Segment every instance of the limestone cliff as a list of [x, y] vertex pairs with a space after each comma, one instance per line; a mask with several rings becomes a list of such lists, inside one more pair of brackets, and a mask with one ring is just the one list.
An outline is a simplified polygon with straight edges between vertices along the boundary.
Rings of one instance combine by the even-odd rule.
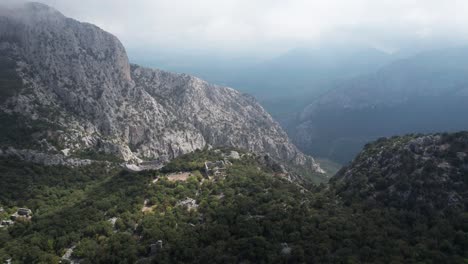
[[165, 162], [179, 155], [209, 146], [226, 146], [240, 148], [259, 153], [268, 153], [271, 157], [295, 165], [307, 166], [312, 171], [322, 170], [312, 158], [303, 154], [292, 144], [282, 129], [254, 99], [235, 90], [210, 84], [195, 77], [144, 68], [129, 64], [125, 50], [117, 38], [93, 25], [76, 21], [43, 4], [31, 3], [15, 8], [1, 8], [0, 13], [0, 74], [4, 74], [1, 84], [0, 102], [2, 118], [25, 117], [26, 127], [32, 127], [32, 123], [41, 123], [43, 127], [30, 129], [35, 132], [27, 135], [35, 139], [27, 148], [56, 153], [64, 150], [71, 155], [88, 151], [115, 155], [128, 162], [140, 162], [145, 159]]

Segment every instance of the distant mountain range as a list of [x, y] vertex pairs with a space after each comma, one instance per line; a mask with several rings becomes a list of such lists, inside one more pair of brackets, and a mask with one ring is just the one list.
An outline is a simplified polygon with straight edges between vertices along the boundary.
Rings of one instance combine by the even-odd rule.
[[200, 76], [212, 82], [230, 86], [253, 95], [262, 101], [267, 101], [286, 98], [299, 95], [316, 95], [326, 91], [327, 87], [339, 80], [354, 77], [366, 73], [372, 72], [395, 58], [395, 56], [372, 48], [331, 44], [313, 48], [296, 48], [278, 56], [269, 59], [249, 58], [234, 58], [204, 54], [162, 54], [156, 53], [150, 56], [139, 51], [131, 51], [131, 59], [142, 64]]
[[289, 128], [290, 134], [298, 145], [305, 151], [322, 157], [326, 157], [343, 163], [351, 160], [366, 142], [381, 137], [407, 133], [468, 130], [468, 121], [463, 114], [468, 112], [468, 48], [460, 48], [437, 50], [421, 53], [408, 58], [392, 62], [373, 73], [342, 81], [331, 90], [312, 102], [302, 111], [294, 128]]
[[231, 81], [234, 87], [239, 87], [255, 95], [263, 101], [309, 95], [316, 95], [322, 93], [327, 90], [329, 86], [340, 80], [353, 77], [370, 72], [383, 65], [391, 60], [391, 55], [385, 53], [371, 48], [350, 47], [336, 46], [331, 46], [312, 49], [302, 48], [294, 49], [280, 56], [253, 66], [240, 73], [236, 76], [236, 80]]
[[[340, 45], [330, 45], [317, 48], [298, 48], [272, 59], [260, 62], [237, 61], [218, 63], [207, 62], [201, 67], [195, 63], [188, 68], [172, 66], [176, 69], [203, 73], [205, 77], [252, 94], [263, 104], [268, 111], [283, 127], [301, 150], [309, 154], [343, 163], [349, 162], [365, 143], [380, 137], [407, 133], [453, 131], [468, 129], [468, 122], [461, 114], [467, 112], [466, 100], [468, 93], [468, 47], [455, 47], [424, 51], [402, 51], [396, 54], [389, 54], [370, 48]], [[217, 70], [215, 75], [210, 69], [210, 65]]]
[[[364, 146], [351, 162], [329, 179], [316, 161], [293, 145], [284, 131], [253, 97], [230, 88], [214, 85], [190, 75], [173, 73], [130, 64], [124, 48], [117, 38], [93, 25], [76, 21], [43, 4], [29, 3], [20, 8], [0, 8], [0, 263], [381, 263], [467, 263], [468, 256], [468, 132], [419, 134], [381, 138]], [[349, 160], [361, 145], [375, 137], [412, 131], [453, 130], [468, 128], [466, 117], [468, 90], [467, 74], [468, 48], [427, 52], [391, 63], [372, 73], [368, 73], [388, 59], [378, 52], [304, 55], [303, 51], [296, 51], [264, 68], [264, 79], [271, 73], [272, 84], [287, 84], [286, 76], [304, 76], [292, 90], [314, 83], [328, 91], [323, 95], [307, 97], [303, 102], [317, 98], [304, 109], [290, 132], [302, 149], [344, 162]], [[271, 87], [276, 96], [285, 96], [289, 91]], [[312, 182], [299, 175], [313, 175]], [[302, 65], [293, 63], [305, 59]]]
[[324, 45], [315, 48], [309, 47], [296, 48], [278, 56], [269, 59], [249, 58], [231, 58], [209, 54], [178, 54], [171, 52], [153, 54], [149, 55], [141, 51], [130, 51], [130, 59], [142, 64], [180, 72], [194, 74], [202, 77], [212, 82], [228, 86], [247, 93], [253, 95], [282, 126], [287, 129], [294, 127], [297, 114], [303, 110], [313, 99], [318, 97], [334, 87], [339, 81], [370, 73], [399, 57], [372, 48], [353, 45], [335, 44]]

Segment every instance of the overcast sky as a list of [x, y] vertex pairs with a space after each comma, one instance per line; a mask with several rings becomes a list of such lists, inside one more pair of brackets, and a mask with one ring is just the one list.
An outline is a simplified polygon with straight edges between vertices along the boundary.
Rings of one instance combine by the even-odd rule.
[[228, 53], [245, 52], [261, 53], [276, 52], [300, 46], [311, 46], [328, 41], [343, 42], [354, 42], [392, 51], [413, 43], [428, 43], [436, 41], [465, 41], [468, 36], [468, 0], [130, 0], [38, 0], [54, 7], [66, 15], [82, 21], [90, 22], [118, 36], [128, 48], [150, 48], [219, 51]]

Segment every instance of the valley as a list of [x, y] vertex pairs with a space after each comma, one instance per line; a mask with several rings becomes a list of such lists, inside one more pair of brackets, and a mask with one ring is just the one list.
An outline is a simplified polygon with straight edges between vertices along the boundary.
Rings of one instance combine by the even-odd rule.
[[[332, 45], [327, 49], [298, 48], [266, 61], [209, 62], [218, 69], [203, 68], [188, 57], [185, 66], [163, 69], [149, 68], [152, 58], [144, 57], [145, 66], [130, 63], [124, 46], [117, 37], [92, 24], [76, 20], [43, 3], [0, 5], [0, 263], [247, 263], [468, 263], [468, 135], [465, 114], [467, 110], [466, 48], [433, 50], [408, 54], [404, 57], [368, 47]], [[185, 73], [176, 73], [179, 69], [198, 72], [209, 81]]]
[[[329, 159], [343, 165], [349, 163], [367, 142], [383, 137], [413, 133], [453, 132], [468, 129], [468, 123], [460, 115], [468, 110], [466, 106], [468, 65], [467, 64], [467, 46], [452, 46], [421, 51], [414, 51], [391, 54], [368, 48], [349, 46], [326, 45], [318, 48], [306, 48], [293, 50], [276, 58], [242, 68], [225, 70], [226, 76], [217, 74], [215, 79], [208, 71], [203, 73], [205, 77], [254, 95], [275, 120], [279, 122], [293, 142], [304, 152], [317, 158]], [[197, 73], [197, 69], [204, 68], [194, 63], [191, 68], [176, 68], [156, 63], [156, 65], [178, 71]], [[239, 72], [238, 78], [232, 79], [232, 72]], [[223, 67], [216, 67], [222, 72]]]
[[[149, 263], [200, 262], [222, 263], [295, 262], [333, 262], [348, 261], [371, 263], [392, 261], [399, 262], [462, 263], [467, 256], [468, 231], [466, 226], [467, 186], [466, 169], [468, 162], [467, 133], [441, 135], [396, 137], [369, 144], [353, 163], [333, 177], [329, 187], [291, 181], [284, 177], [278, 167], [263, 162], [261, 157], [243, 152], [240, 159], [231, 159], [225, 177], [208, 178], [204, 170], [204, 161], [224, 159], [223, 154], [231, 151], [199, 151], [176, 158], [159, 171], [130, 173], [113, 164], [98, 164], [75, 168], [37, 165], [13, 160], [2, 160], [0, 202], [7, 213], [22, 205], [32, 209], [33, 217], [31, 221], [17, 222], [10, 227], [0, 229], [0, 259], [12, 258], [20, 262], [39, 262], [58, 263], [69, 247], [73, 249], [69, 260], [84, 263], [107, 263], [112, 262]], [[167, 177], [181, 171], [190, 171], [191, 175], [184, 181], [172, 181]], [[447, 164], [436, 170], [431, 169], [432, 164]], [[193, 206], [183, 205], [187, 199], [193, 199]], [[396, 170], [399, 175], [395, 178], [386, 174]], [[161, 246], [153, 248], [156, 242], [161, 240]]]

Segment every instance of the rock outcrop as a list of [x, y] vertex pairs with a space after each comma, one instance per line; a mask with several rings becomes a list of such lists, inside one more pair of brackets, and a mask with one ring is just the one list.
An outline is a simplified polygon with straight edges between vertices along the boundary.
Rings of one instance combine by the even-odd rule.
[[179, 155], [209, 146], [223, 146], [239, 148], [258, 153], [267, 153], [276, 159], [295, 165], [307, 166], [311, 171], [322, 171], [316, 162], [310, 157], [303, 154], [291, 143], [283, 130], [253, 98], [230, 88], [213, 85], [195, 77], [183, 74], [177, 74], [130, 65], [124, 48], [117, 38], [95, 26], [68, 18], [50, 7], [37, 3], [30, 3], [17, 8], [1, 8], [0, 13], [0, 48], [2, 68], [9, 73], [8, 79], [16, 80], [14, 89], [7, 83], [0, 83], [8, 93], [0, 93], [0, 108], [3, 114], [19, 115], [51, 124], [37, 140], [49, 142], [57, 152], [68, 148], [72, 154], [85, 149], [118, 156], [124, 161], [138, 163], [147, 160], [165, 162]]
[[0, 157], [7, 158], [13, 158], [22, 160], [33, 163], [48, 165], [62, 165], [71, 167], [75, 167], [89, 165], [93, 163], [93, 160], [87, 159], [81, 159], [77, 158], [69, 157], [63, 154], [51, 154], [42, 152], [35, 150], [21, 149], [17, 149], [10, 147], [2, 151], [0, 148]]

